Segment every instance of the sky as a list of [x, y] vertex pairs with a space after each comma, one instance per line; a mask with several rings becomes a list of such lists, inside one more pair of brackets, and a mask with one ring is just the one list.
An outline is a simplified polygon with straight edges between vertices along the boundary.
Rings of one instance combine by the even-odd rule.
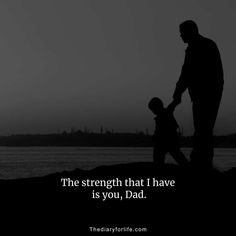
[[[235, 77], [236, 33], [235, 29], [236, 15], [236, 2], [232, 0], [221, 1], [217, 0], [164, 0], [42, 0], [1, 0], [0, 6], [0, 135], [35, 133], [49, 133], [60, 132], [64, 130], [88, 128], [97, 133], [102, 125], [105, 130], [113, 130], [117, 132], [135, 132], [136, 130], [153, 132], [154, 126], [153, 116], [147, 108], [147, 104], [152, 97], [157, 96], [163, 100], [166, 106], [171, 101], [173, 92], [180, 73], [184, 58], [184, 51], [186, 47], [179, 35], [179, 24], [185, 20], [191, 19], [197, 22], [201, 34], [212, 39], [217, 43], [222, 57], [225, 79], [224, 93], [215, 129], [216, 134], [227, 134], [236, 132], [236, 108]], [[193, 131], [191, 105], [189, 94], [185, 92], [182, 103], [176, 108], [175, 116], [185, 135], [191, 135]]]

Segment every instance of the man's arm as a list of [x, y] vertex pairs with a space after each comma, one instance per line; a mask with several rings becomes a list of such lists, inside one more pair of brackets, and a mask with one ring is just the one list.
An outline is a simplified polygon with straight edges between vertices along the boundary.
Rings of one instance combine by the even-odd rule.
[[186, 90], [188, 86], [189, 68], [188, 64], [189, 64], [189, 54], [186, 50], [185, 60], [184, 63], [182, 67], [181, 74], [177, 83], [176, 86], [173, 96], [173, 99], [181, 102], [182, 93]]
[[177, 105], [179, 105], [181, 102], [181, 100], [175, 99], [168, 105], [167, 110], [171, 113], [173, 113]]
[[180, 101], [181, 102], [182, 93], [186, 90], [188, 86], [187, 85], [186, 77], [182, 75], [183, 70], [182, 69], [181, 75], [177, 83], [176, 82], [176, 87], [173, 95], [173, 99], [176, 100]]

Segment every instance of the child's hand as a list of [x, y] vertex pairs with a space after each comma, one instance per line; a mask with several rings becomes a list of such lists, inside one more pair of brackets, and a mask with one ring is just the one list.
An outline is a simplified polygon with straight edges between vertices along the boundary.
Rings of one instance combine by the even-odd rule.
[[181, 96], [176, 97], [173, 101], [173, 102], [176, 106], [180, 104], [181, 102]]
[[180, 104], [181, 102], [181, 100], [182, 94], [175, 93], [173, 96], [173, 100], [175, 101], [176, 105]]
[[176, 106], [180, 104], [181, 102], [181, 97], [175, 99], [169, 104], [168, 109], [173, 112], [175, 110]]

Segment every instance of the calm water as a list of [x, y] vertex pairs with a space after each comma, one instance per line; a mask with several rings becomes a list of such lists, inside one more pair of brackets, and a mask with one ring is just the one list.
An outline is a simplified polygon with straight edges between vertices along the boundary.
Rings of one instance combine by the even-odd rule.
[[[21, 178], [36, 176], [42, 176], [47, 174], [65, 170], [72, 170], [76, 168], [87, 169], [91, 169], [100, 165], [109, 165], [121, 163], [136, 162], [144, 161], [145, 162], [152, 161], [152, 148], [129, 148], [123, 147], [123, 148], [83, 147], [0, 147], [0, 179]], [[228, 169], [236, 166], [236, 149], [215, 149], [215, 156], [214, 160], [215, 166], [222, 170]], [[191, 149], [184, 148], [183, 151], [188, 158]], [[173, 162], [171, 157], [167, 156], [167, 162]]]

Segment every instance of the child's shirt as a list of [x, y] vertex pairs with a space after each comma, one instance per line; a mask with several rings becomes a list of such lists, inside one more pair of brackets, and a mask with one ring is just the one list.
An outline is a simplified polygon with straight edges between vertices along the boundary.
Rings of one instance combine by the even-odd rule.
[[166, 108], [164, 108], [164, 111], [160, 114], [158, 115], [154, 118], [156, 127], [155, 128], [154, 138], [163, 141], [167, 141], [171, 139], [171, 138], [175, 138], [177, 134], [177, 131], [178, 127], [179, 127], [173, 114], [175, 106], [172, 104], [171, 104]]

